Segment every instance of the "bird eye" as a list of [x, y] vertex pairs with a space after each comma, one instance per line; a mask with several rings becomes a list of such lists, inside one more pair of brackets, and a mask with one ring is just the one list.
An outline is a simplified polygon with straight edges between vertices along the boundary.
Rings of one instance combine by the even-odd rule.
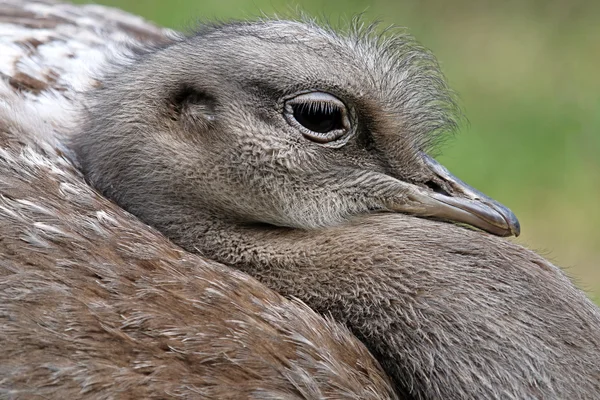
[[284, 115], [289, 124], [300, 130], [303, 135], [310, 140], [320, 143], [330, 143], [345, 136], [350, 130], [350, 123], [346, 106], [337, 98], [329, 94], [321, 92], [314, 92], [299, 95], [288, 100], [285, 105]]

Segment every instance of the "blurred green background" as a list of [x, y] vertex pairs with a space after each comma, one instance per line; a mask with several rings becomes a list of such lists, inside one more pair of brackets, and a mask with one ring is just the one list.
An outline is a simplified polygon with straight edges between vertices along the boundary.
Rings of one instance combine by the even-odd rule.
[[406, 27], [421, 42], [436, 54], [451, 85], [457, 92], [470, 124], [464, 124], [456, 138], [447, 144], [440, 159], [450, 170], [467, 182], [510, 207], [518, 216], [522, 225], [522, 236], [517, 240], [564, 268], [590, 296], [600, 302], [600, 2], [569, 0], [478, 1], [456, 0], [301, 1], [292, 3], [276, 0], [104, 0], [97, 3], [118, 7], [143, 16], [159, 24], [188, 31], [197, 20], [257, 17], [264, 13], [294, 14], [296, 9], [341, 24], [355, 14], [364, 12], [365, 18]]

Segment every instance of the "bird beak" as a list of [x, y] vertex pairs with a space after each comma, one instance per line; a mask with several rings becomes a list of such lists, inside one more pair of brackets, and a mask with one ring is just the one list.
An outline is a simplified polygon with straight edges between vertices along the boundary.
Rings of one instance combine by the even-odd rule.
[[454, 222], [465, 223], [499, 236], [518, 236], [520, 232], [520, 223], [510, 209], [466, 184], [452, 174], [443, 166], [429, 156], [423, 153], [422, 158], [426, 167], [434, 174], [434, 182], [444, 189], [442, 193], [412, 185], [408, 195], [408, 202], [404, 204], [393, 207], [394, 211], [405, 212], [418, 216], [431, 217]]

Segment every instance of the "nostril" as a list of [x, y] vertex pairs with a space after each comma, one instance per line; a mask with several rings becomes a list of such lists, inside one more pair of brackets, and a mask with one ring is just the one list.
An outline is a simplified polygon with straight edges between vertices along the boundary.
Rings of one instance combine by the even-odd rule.
[[450, 196], [450, 194], [441, 186], [436, 182], [430, 180], [430, 181], [425, 182], [425, 186], [429, 187], [431, 189], [435, 192], [446, 196]]

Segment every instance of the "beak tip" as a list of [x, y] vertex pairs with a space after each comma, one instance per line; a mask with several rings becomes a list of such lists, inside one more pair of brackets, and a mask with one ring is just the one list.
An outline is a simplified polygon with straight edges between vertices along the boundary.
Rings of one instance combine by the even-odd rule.
[[508, 237], [509, 236], [513, 236], [517, 237], [520, 235], [521, 231], [520, 223], [515, 214], [509, 209], [505, 206], [493, 200], [488, 204], [496, 211], [498, 217], [501, 217], [504, 221], [503, 225], [504, 225], [505, 232], [502, 236]]
[[516, 237], [520, 236], [521, 230], [520, 224], [519, 222], [515, 215], [513, 214], [509, 220], [508, 222], [511, 233]]

